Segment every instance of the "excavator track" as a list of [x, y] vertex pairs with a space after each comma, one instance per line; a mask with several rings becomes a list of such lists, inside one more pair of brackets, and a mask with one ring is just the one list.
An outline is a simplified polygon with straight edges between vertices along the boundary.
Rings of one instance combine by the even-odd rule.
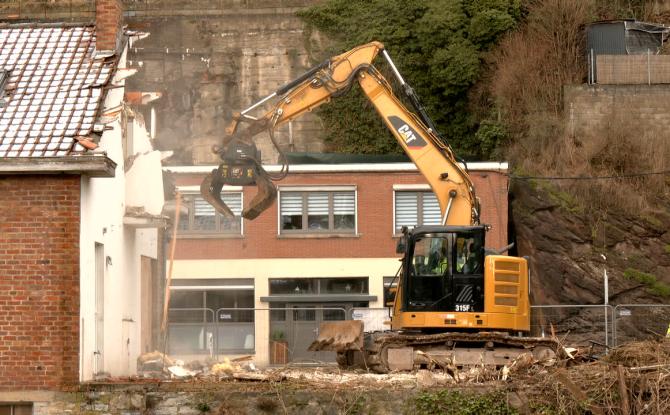
[[522, 354], [531, 353], [534, 359], [539, 360], [551, 359], [557, 355], [559, 346], [555, 340], [547, 338], [527, 337], [519, 337], [500, 332], [463, 333], [457, 332], [434, 334], [409, 334], [397, 332], [366, 333], [364, 350], [360, 351], [343, 351], [337, 353], [337, 363], [341, 368], [362, 367], [376, 373], [387, 373], [393, 371], [410, 371], [422, 368], [433, 369], [460, 368], [471, 366], [483, 366], [501, 367], [510, 364]]

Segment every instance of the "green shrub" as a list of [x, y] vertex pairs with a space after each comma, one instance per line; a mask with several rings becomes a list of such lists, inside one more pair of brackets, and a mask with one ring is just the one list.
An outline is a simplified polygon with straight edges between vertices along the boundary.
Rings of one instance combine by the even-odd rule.
[[646, 273], [633, 268], [627, 268], [624, 272], [624, 277], [630, 280], [636, 281], [643, 284], [647, 285], [651, 285], [657, 282], [656, 277], [652, 274]]
[[659, 296], [664, 297], [670, 297], [670, 285], [666, 284], [662, 282], [658, 281], [656, 276], [652, 274], [643, 272], [639, 270], [632, 268], [627, 268], [624, 272], [624, 277], [630, 280], [636, 281], [647, 286], [648, 290], [652, 293]]
[[518, 412], [507, 404], [506, 398], [503, 392], [497, 391], [486, 393], [466, 393], [455, 390], [444, 389], [436, 392], [430, 392], [426, 391], [419, 394], [410, 402], [406, 411], [407, 414], [418, 415], [438, 414], [449, 415], [498, 415], [517, 414]]
[[[406, 81], [414, 88], [439, 132], [443, 134], [459, 155], [468, 159], [487, 159], [506, 133], [499, 126], [483, 123], [483, 130], [469, 103], [469, 90], [480, 80], [481, 74], [486, 67], [485, 58], [498, 41], [507, 33], [516, 27], [522, 16], [522, 8], [520, 0], [489, 0], [467, 1], [441, 0], [370, 0], [365, 2], [345, 0], [327, 0], [297, 13], [307, 24], [307, 32], [316, 29], [327, 36], [331, 42], [323, 55], [338, 54], [355, 46], [374, 40], [383, 42]], [[318, 108], [317, 113], [324, 122], [324, 138], [330, 151], [354, 153], [398, 153], [402, 151], [372, 107], [360, 94], [359, 88], [354, 87], [351, 93]], [[380, 58], [374, 63], [391, 79], [389, 69]], [[326, 56], [313, 56], [316, 63]]]

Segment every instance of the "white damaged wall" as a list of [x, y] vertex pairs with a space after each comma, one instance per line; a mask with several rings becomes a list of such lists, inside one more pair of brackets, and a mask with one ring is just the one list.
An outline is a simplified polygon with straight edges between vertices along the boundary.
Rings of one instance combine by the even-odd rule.
[[[126, 72], [121, 70], [116, 73], [112, 84], [120, 87], [109, 89], [104, 105], [103, 117], [107, 123], [97, 151], [104, 151], [117, 165], [114, 178], [94, 178], [82, 177], [80, 257], [81, 278], [80, 331], [80, 380], [91, 380], [97, 374], [108, 374], [112, 376], [121, 376], [134, 374], [136, 370], [136, 360], [140, 352], [141, 330], [152, 330], [141, 326], [141, 255], [158, 260], [157, 233], [155, 228], [140, 228], [123, 224], [128, 208], [135, 208], [151, 215], [159, 215], [164, 202], [160, 152], [154, 151], [144, 125], [140, 119], [122, 117], [125, 79]], [[133, 149], [127, 163], [123, 146], [126, 120], [131, 121]], [[99, 261], [98, 269], [102, 271], [104, 283], [96, 287], [96, 265]], [[119, 62], [119, 68], [126, 68], [126, 55], [125, 51]], [[98, 244], [98, 254], [96, 260], [96, 244]]]

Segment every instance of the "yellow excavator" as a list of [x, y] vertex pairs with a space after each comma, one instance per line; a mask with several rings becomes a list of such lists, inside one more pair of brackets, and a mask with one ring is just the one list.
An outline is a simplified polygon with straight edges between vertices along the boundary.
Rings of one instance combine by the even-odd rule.
[[[337, 361], [342, 366], [362, 365], [377, 372], [480, 364], [504, 366], [523, 353], [533, 353], [537, 358], [551, 356], [557, 349], [552, 339], [526, 337], [530, 329], [529, 279], [527, 259], [501, 255], [509, 246], [494, 253], [485, 249], [486, 225], [480, 224], [480, 208], [473, 184], [463, 163], [459, 162], [450, 146], [439, 134], [413, 90], [405, 81], [381, 43], [371, 42], [331, 58], [234, 116], [221, 145], [212, 149], [224, 161], [203, 180], [201, 187], [202, 196], [226, 217], [234, 215], [219, 196], [224, 185], [256, 185], [259, 191], [242, 213], [243, 218], [253, 219], [274, 203], [277, 191], [273, 183], [287, 175], [289, 166], [274, 137], [273, 131], [279, 126], [349, 91], [354, 82], [358, 83], [400, 145], [424, 176], [439, 201], [442, 225], [404, 229], [396, 250], [403, 255], [393, 302], [386, 305], [391, 307], [390, 331], [364, 334], [364, 327], [360, 321], [324, 322], [310, 350], [332, 350], [337, 352]], [[282, 170], [273, 176], [262, 168], [254, 136], [268, 130], [270, 138], [278, 151]], [[371, 63], [381, 52], [415, 112], [410, 111], [395, 95], [390, 84]], [[274, 99], [273, 107], [258, 118], [249, 112]]]

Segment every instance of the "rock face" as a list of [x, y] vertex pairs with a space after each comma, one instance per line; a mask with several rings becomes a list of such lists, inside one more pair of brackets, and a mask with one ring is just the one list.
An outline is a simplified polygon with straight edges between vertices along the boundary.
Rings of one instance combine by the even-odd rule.
[[[211, 164], [217, 160], [210, 150], [212, 144], [218, 144], [234, 112], [239, 112], [306, 71], [319, 56], [310, 56], [312, 46], [320, 43], [317, 36], [306, 33], [303, 22], [295, 15], [296, 7], [276, 7], [281, 1], [264, 8], [256, 8], [242, 4], [225, 10], [200, 10], [191, 15], [162, 16], [159, 9], [126, 19], [130, 28], [150, 33], [149, 37], [134, 44], [129, 57], [132, 67], [142, 67], [138, 74], [129, 80], [130, 90], [162, 93], [162, 98], [152, 103], [156, 116], [156, 135], [160, 149], [176, 151], [176, 155], [169, 161], [174, 164]], [[318, 120], [314, 115], [308, 114], [278, 129], [276, 136], [284, 151], [304, 151], [313, 152], [322, 150]], [[267, 134], [261, 136], [258, 143], [265, 161], [274, 161], [276, 156]], [[262, 107], [249, 114], [256, 116], [264, 114]], [[300, 7], [311, 2], [302, 1]]]
[[[659, 294], [649, 282], [642, 281], [640, 272], [653, 275], [659, 284], [670, 284], [670, 213], [667, 208], [663, 211], [638, 216], [610, 215], [603, 217], [593, 217], [586, 214], [559, 191], [549, 186], [534, 185], [525, 181], [514, 180], [511, 187], [511, 226], [516, 231], [518, 255], [530, 257], [531, 287], [531, 300], [534, 305], [547, 304], [604, 304], [604, 273], [606, 268], [609, 279], [609, 303], [613, 305], [622, 304], [668, 304], [670, 298]], [[623, 321], [622, 326], [631, 330], [660, 332], [664, 334], [670, 319], [670, 307], [642, 308], [634, 309], [647, 317], [640, 319], [640, 324]], [[585, 317], [581, 311], [581, 316], [572, 315], [574, 325], [579, 326]], [[648, 325], [650, 319], [657, 320], [655, 328]]]
[[[669, 299], [670, 273], [670, 215], [668, 210], [638, 216], [610, 215], [602, 217], [589, 216], [550, 186], [537, 186], [524, 181], [514, 180], [511, 187], [511, 228], [515, 230], [518, 255], [530, 257], [531, 299], [533, 305], [579, 304], [586, 305], [604, 304], [604, 273], [606, 269], [609, 279], [609, 301], [610, 305], [637, 304], [641, 306], [615, 308], [608, 318], [609, 344], [620, 344], [629, 340], [665, 335], [670, 319]], [[570, 307], [565, 309], [551, 308], [533, 309], [533, 327], [548, 327], [547, 320], [562, 334], [570, 334], [569, 340], [581, 341], [587, 339], [605, 342], [604, 309]], [[656, 285], [645, 279], [649, 275], [656, 279]], [[590, 335], [595, 331], [600, 331], [595, 337]]]
[[603, 273], [607, 268], [609, 279], [609, 303], [659, 303], [664, 297], [652, 294], [643, 283], [623, 277], [624, 270], [630, 268], [655, 275], [660, 282], [670, 283], [670, 254], [666, 248], [670, 242], [670, 212], [666, 211], [637, 217], [613, 215], [603, 218], [590, 217], [556, 197], [549, 191], [522, 181], [514, 181], [512, 187], [512, 218], [517, 240], [519, 255], [530, 255], [532, 300], [536, 304], [603, 304]]

